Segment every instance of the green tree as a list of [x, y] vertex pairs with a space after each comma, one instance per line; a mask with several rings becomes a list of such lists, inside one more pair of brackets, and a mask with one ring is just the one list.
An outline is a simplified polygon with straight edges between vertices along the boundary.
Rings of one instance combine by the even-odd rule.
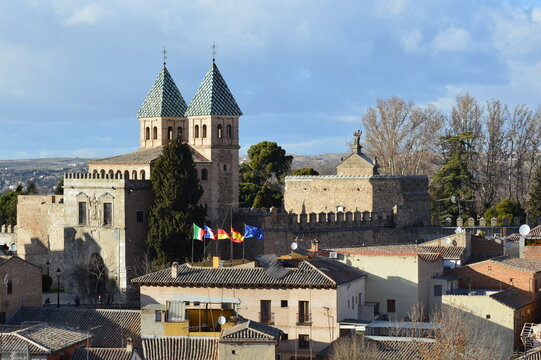
[[298, 176], [307, 175], [319, 175], [319, 172], [318, 172], [312, 168], [298, 168], [300, 169], [295, 169], [291, 171], [290, 175]]
[[520, 202], [509, 199], [504, 199], [494, 206], [487, 209], [483, 215], [486, 220], [489, 220], [493, 218], [497, 218], [499, 224], [502, 224], [504, 216], [508, 218], [511, 224], [513, 220], [516, 217], [523, 219], [525, 215], [524, 211], [521, 206]]
[[531, 185], [531, 189], [529, 195], [530, 197], [526, 204], [526, 209], [529, 217], [536, 219], [541, 216], [541, 166], [539, 166], [535, 174]]
[[[206, 215], [206, 210], [198, 203], [203, 193], [189, 146], [176, 139], [163, 147], [161, 156], [156, 160], [151, 177], [151, 183], [155, 198], [150, 210], [147, 243], [155, 252], [154, 263], [159, 266], [174, 261], [183, 262], [192, 256], [192, 223], [202, 224]], [[202, 250], [201, 243], [196, 241], [198, 247], [194, 252], [199, 256]]]
[[35, 183], [31, 182], [32, 183], [28, 184], [25, 192], [25, 195], [39, 195], [39, 191]]
[[57, 184], [55, 188], [54, 193], [56, 195], [63, 195], [64, 193], [64, 179], [61, 179]]
[[[444, 136], [442, 139], [442, 147], [445, 161], [443, 165], [434, 175], [432, 179], [431, 191], [433, 195], [432, 214], [443, 219], [448, 217], [455, 218], [459, 216], [466, 217], [472, 216], [474, 212], [474, 192], [477, 186], [472, 171], [472, 163], [473, 153], [470, 146], [476, 136], [472, 133], [468, 132], [464, 132], [457, 135]], [[454, 196], [455, 203], [452, 202]]]
[[37, 189], [34, 183], [30, 183], [27, 187], [27, 191], [23, 191], [23, 187], [20, 183], [15, 190], [6, 193], [0, 196], [0, 225], [5, 224], [12, 225], [16, 225], [17, 219], [17, 205], [18, 195], [30, 195], [37, 194]]
[[257, 199], [257, 207], [262, 207], [280, 206], [282, 199], [282, 190], [283, 180], [285, 176], [290, 170], [293, 157], [286, 154], [286, 151], [274, 142], [264, 141], [250, 147], [248, 151], [249, 162], [242, 164], [240, 168], [240, 200], [243, 205], [249, 207], [256, 206]]

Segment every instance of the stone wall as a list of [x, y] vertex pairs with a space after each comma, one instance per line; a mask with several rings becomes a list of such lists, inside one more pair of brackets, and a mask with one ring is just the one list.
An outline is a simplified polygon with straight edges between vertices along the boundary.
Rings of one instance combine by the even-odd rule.
[[0, 265], [0, 278], [4, 281], [11, 281], [11, 291], [9, 295], [7, 291], [7, 284], [0, 287], [0, 297], [2, 301], [0, 312], [6, 312], [6, 319], [9, 319], [21, 305], [28, 306], [42, 306], [42, 301], [41, 297], [42, 289], [42, 273], [39, 267], [33, 265], [17, 257], [12, 257]]
[[284, 206], [286, 211], [300, 214], [338, 211], [349, 212], [372, 212], [389, 211], [396, 206], [410, 210], [410, 216], [404, 226], [419, 225], [428, 225], [431, 219], [430, 208], [431, 198], [427, 191], [428, 181], [427, 176], [396, 176], [386, 175], [364, 176], [340, 176], [331, 175], [327, 176], [288, 176], [285, 181]]

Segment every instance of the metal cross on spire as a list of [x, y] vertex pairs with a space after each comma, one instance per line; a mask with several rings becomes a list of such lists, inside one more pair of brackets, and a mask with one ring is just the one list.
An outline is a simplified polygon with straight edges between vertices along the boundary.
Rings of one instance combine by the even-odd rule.
[[215, 60], [215, 56], [217, 52], [216, 51], [216, 47], [217, 47], [215, 43], [216, 42], [213, 42], [212, 49], [212, 60], [214, 64]]
[[164, 47], [164, 48], [162, 52], [163, 56], [163, 63], [164, 67], [166, 66], [167, 54], [168, 53], [165, 46]]

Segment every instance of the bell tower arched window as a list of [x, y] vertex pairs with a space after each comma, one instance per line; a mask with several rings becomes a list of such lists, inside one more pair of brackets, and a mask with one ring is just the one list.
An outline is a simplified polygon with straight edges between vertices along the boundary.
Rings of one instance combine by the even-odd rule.
[[208, 126], [204, 125], [202, 127], [202, 137], [205, 138], [207, 137], [207, 127]]
[[173, 138], [173, 129], [172, 127], [168, 127], [168, 140], [172, 140]]
[[150, 140], [150, 127], [146, 127], [145, 132], [145, 140]]
[[182, 139], [182, 127], [177, 127], [177, 137]]
[[158, 137], [158, 131], [157, 127], [153, 127], [153, 138], [155, 141]]
[[231, 125], [227, 125], [227, 136], [228, 138], [232, 138], [232, 127]]
[[217, 126], [217, 136], [218, 138], [222, 138], [223, 136], [222, 129], [222, 125], [220, 124], [218, 125]]
[[195, 125], [194, 130], [194, 136], [195, 138], [199, 138], [199, 125]]

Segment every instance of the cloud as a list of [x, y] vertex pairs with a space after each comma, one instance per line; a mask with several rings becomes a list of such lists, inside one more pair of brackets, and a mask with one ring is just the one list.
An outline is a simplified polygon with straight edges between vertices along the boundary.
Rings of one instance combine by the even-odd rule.
[[408, 32], [402, 36], [401, 40], [403, 49], [408, 53], [412, 53], [418, 51], [422, 40], [422, 35], [419, 29], [415, 29], [409, 32]]
[[71, 16], [70, 16], [64, 21], [68, 25], [92, 25], [96, 23], [102, 14], [102, 10], [97, 3], [92, 3], [82, 8], [75, 9]]
[[451, 26], [445, 30], [438, 33], [431, 43], [432, 49], [434, 53], [447, 52], [464, 51], [470, 49], [472, 46], [472, 41], [470, 35], [468, 31], [464, 29]]
[[374, 14], [381, 17], [388, 18], [393, 18], [401, 16], [409, 6], [409, 0], [386, 0], [382, 1], [378, 0], [375, 3]]

